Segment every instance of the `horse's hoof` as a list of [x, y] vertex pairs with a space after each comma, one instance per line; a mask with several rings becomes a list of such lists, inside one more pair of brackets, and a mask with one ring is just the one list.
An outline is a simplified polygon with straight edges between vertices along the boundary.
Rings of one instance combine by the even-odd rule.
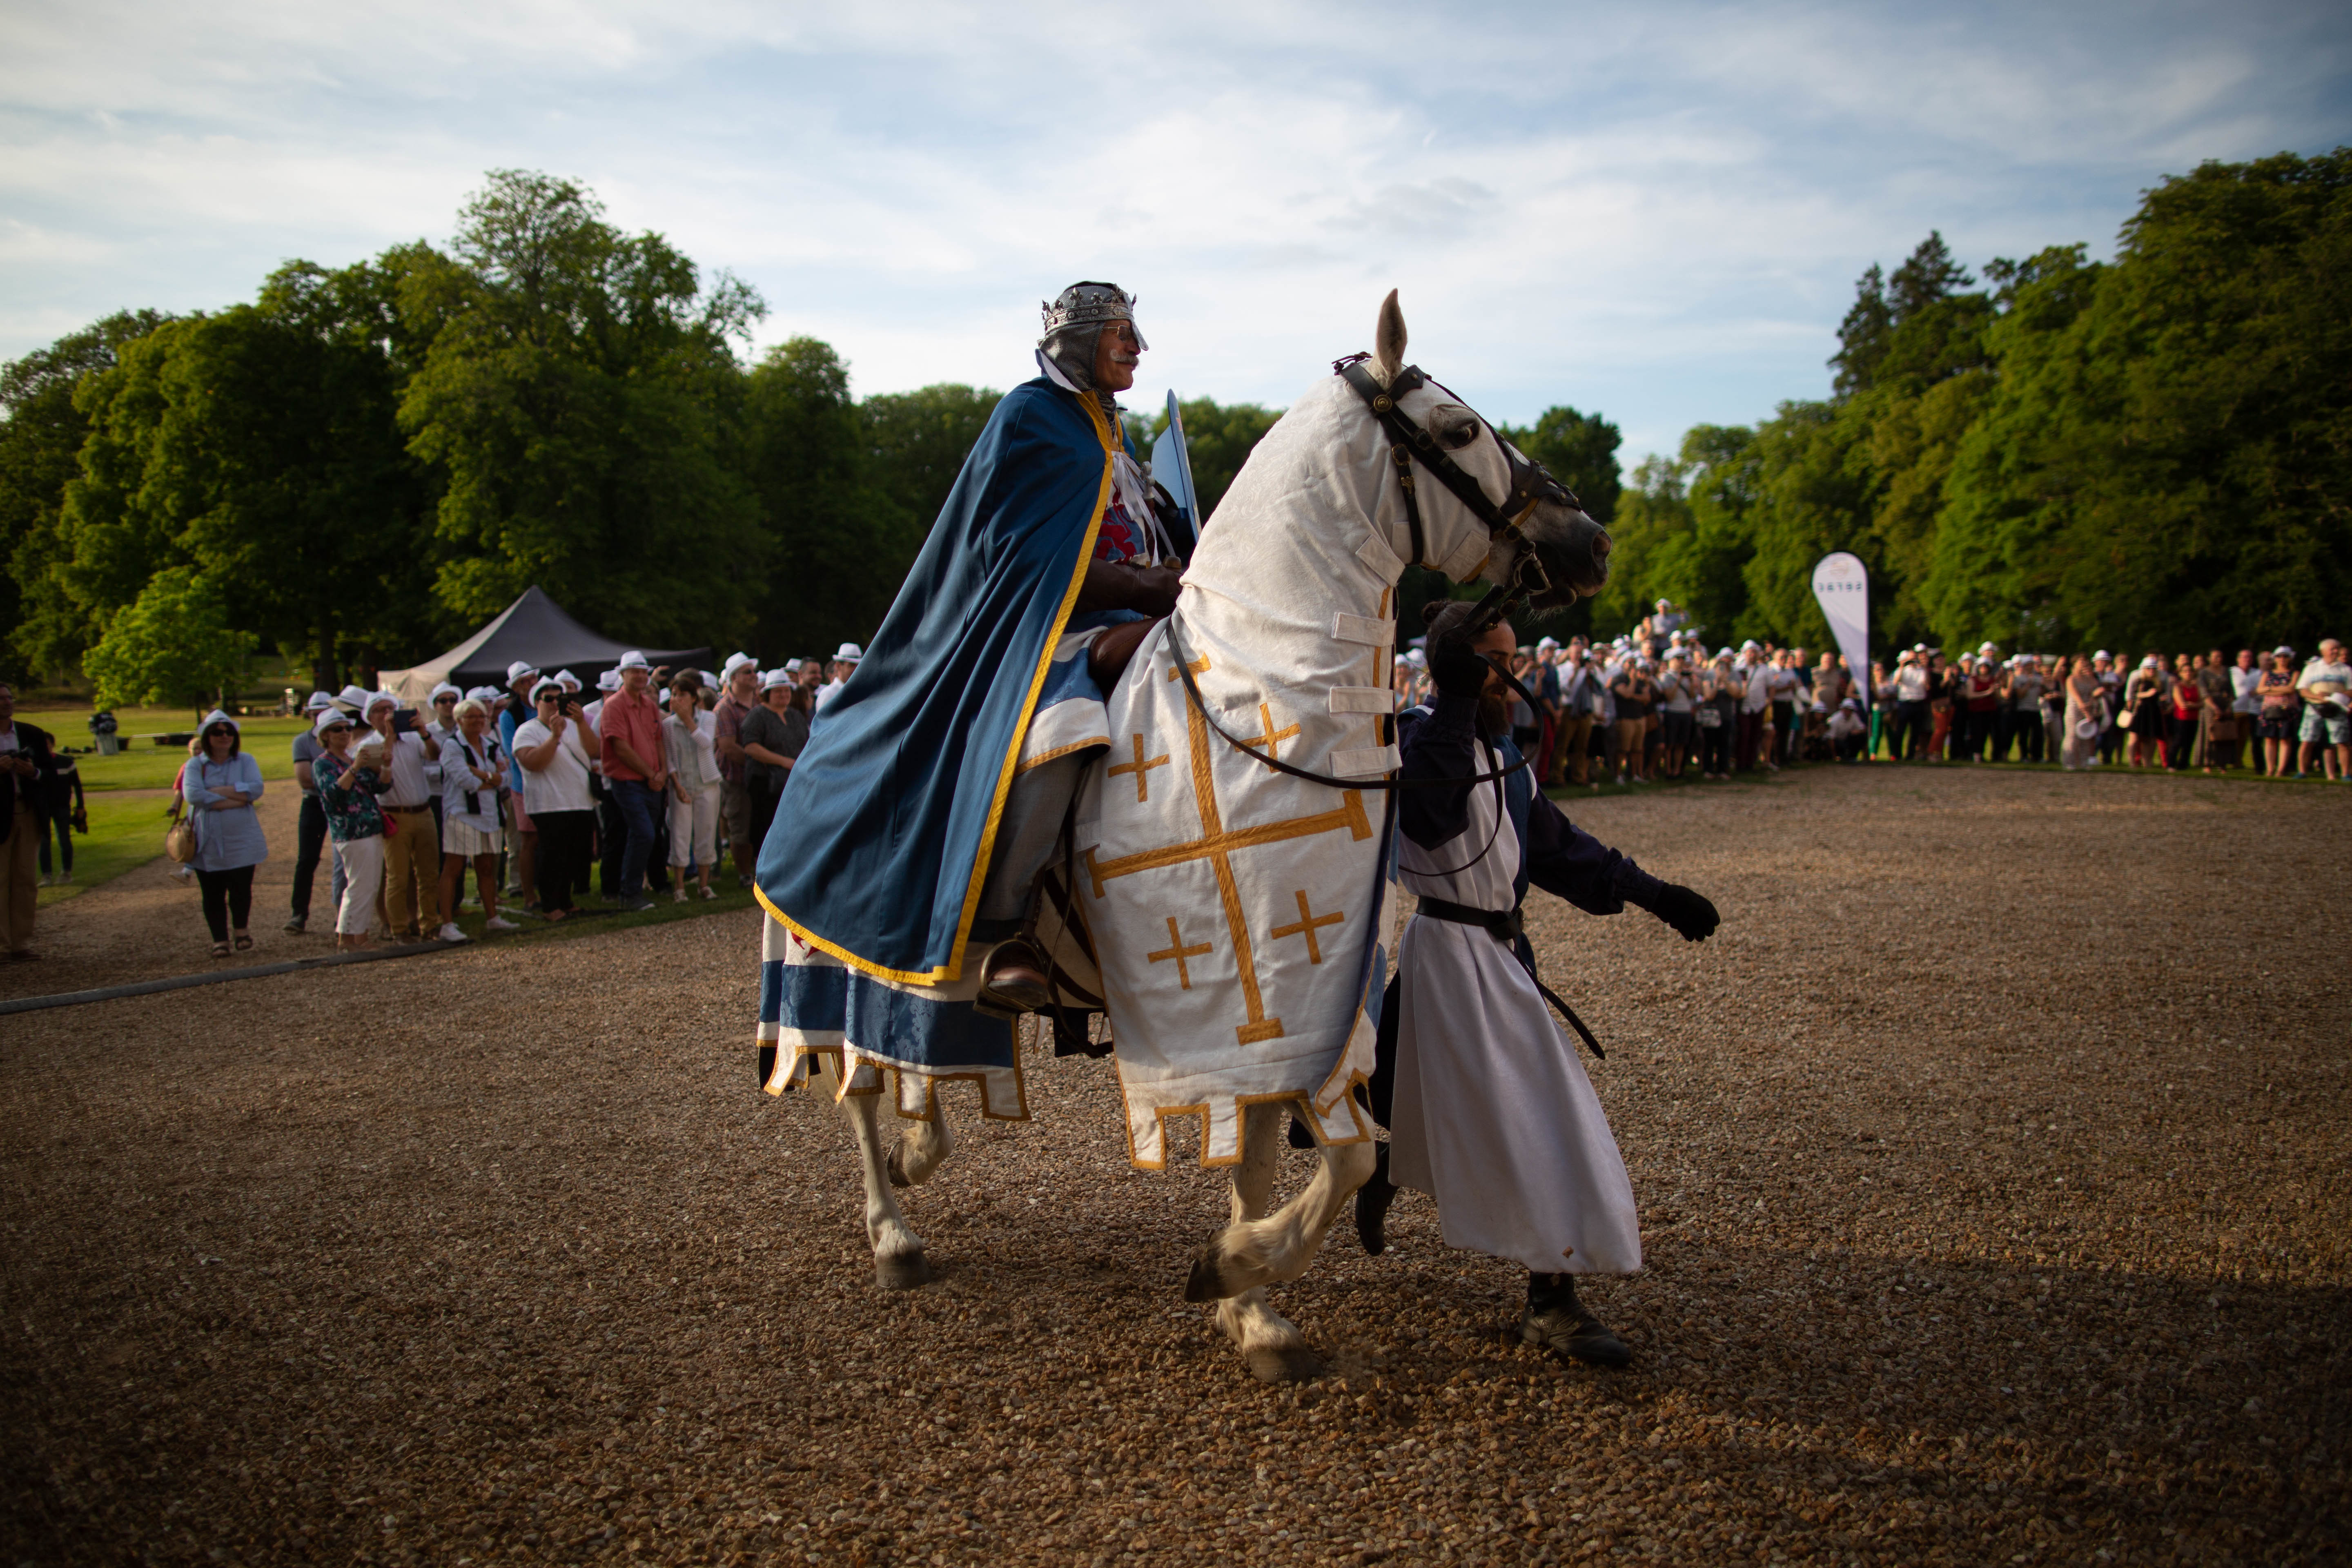
[[1223, 1300], [1239, 1292], [1228, 1288], [1224, 1282], [1214, 1247], [1204, 1247], [1196, 1253], [1185, 1287], [1185, 1300], [1194, 1303], [1207, 1303]]
[[907, 1187], [912, 1184], [906, 1174], [903, 1162], [904, 1145], [902, 1141], [893, 1145], [886, 1160], [886, 1169], [889, 1184], [895, 1187]]
[[1317, 1352], [1303, 1344], [1254, 1349], [1244, 1352], [1244, 1365], [1259, 1381], [1270, 1384], [1311, 1381], [1320, 1376], [1326, 1364]]
[[935, 1277], [923, 1251], [917, 1250], [902, 1254], [877, 1256], [876, 1259], [877, 1283], [885, 1289], [902, 1290], [918, 1289], [932, 1281]]

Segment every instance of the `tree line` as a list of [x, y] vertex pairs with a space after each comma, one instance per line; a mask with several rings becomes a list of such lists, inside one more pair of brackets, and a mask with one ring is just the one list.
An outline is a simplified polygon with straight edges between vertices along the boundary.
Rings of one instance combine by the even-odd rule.
[[[273, 272], [252, 303], [190, 316], [124, 311], [0, 369], [0, 665], [17, 680], [84, 671], [116, 700], [192, 700], [272, 650], [332, 688], [352, 668], [400, 668], [451, 646], [535, 582], [591, 626], [656, 646], [745, 645], [773, 656], [863, 639], [881, 617], [1000, 394], [956, 384], [856, 399], [835, 351], [808, 336], [741, 358], [765, 302], [725, 271], [709, 277], [657, 234], [624, 235], [583, 186], [540, 174], [499, 171], [467, 203], [446, 249], [413, 242], [340, 270], [296, 260]], [[1750, 426], [1699, 426], [1622, 482], [1614, 424], [1566, 405], [1504, 433], [1564, 479], [1618, 538], [1615, 580], [1552, 630], [1626, 630], [1661, 595], [1685, 605], [1715, 637], [1824, 643], [1809, 574], [1827, 550], [1853, 550], [1872, 568], [1874, 624], [1895, 642], [2131, 647], [2305, 639], [2345, 602], [2352, 445], [2352, 152], [2203, 166], [2147, 192], [2113, 263], [2088, 262], [2081, 244], [1985, 264], [1981, 287], [1935, 233], [1890, 274], [1870, 268], [1840, 329], [1833, 392]], [[1210, 510], [1280, 411], [1202, 399], [1181, 404], [1196, 479]], [[1444, 584], [1415, 574], [1400, 595], [1408, 616]], [[1164, 420], [1134, 421], [1145, 446]]]
[[1979, 284], [1933, 232], [1892, 274], [1867, 269], [1841, 327], [1830, 398], [1786, 403], [1757, 426], [1693, 427], [1674, 457], [1653, 457], [1636, 468], [1614, 527], [1622, 571], [1593, 607], [1597, 625], [1622, 628], [1659, 595], [1686, 605], [1717, 641], [1751, 637], [1823, 647], [1828, 633], [1809, 590], [1811, 567], [1829, 550], [1852, 550], [1872, 570], [1874, 628], [1889, 643], [2074, 651], [2263, 646], [2342, 634], [2352, 554], [2352, 150], [2206, 165], [2146, 191], [2111, 263], [2088, 262], [2082, 244], [1986, 263]]

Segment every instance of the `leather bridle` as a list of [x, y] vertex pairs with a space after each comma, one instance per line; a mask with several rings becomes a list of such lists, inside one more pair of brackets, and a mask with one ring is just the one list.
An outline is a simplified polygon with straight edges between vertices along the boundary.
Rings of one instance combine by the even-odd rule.
[[1390, 437], [1412, 542], [1412, 566], [1435, 567], [1428, 559], [1413, 469], [1417, 462], [1487, 526], [1492, 545], [1520, 545], [1507, 580], [1489, 590], [1473, 613], [1469, 635], [1479, 636], [1510, 614], [1520, 603], [1549, 591], [1553, 584], [1521, 528], [1539, 505], [1548, 500], [1581, 510], [1581, 500], [1541, 466], [1496, 437], [1509, 468], [1507, 495], [1500, 505], [1490, 499], [1476, 478], [1460, 467], [1431, 433], [1402, 410], [1401, 399], [1423, 386], [1433, 386], [1459, 404], [1460, 399], [1416, 366], [1405, 366], [1384, 386], [1368, 367], [1369, 355], [1360, 353], [1334, 362], [1334, 371], [1357, 393]]

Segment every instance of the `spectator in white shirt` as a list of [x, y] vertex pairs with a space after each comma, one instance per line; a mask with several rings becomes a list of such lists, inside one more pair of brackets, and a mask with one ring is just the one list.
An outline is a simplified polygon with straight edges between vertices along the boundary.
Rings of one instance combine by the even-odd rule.
[[368, 700], [364, 718], [383, 744], [387, 782], [377, 801], [386, 820], [382, 903], [385, 923], [394, 941], [417, 941], [436, 933], [443, 923], [438, 910], [440, 848], [431, 802], [438, 790], [427, 766], [439, 762], [439, 741], [408, 711], [404, 731], [397, 700], [390, 691], [379, 691]]
[[2305, 703], [2300, 730], [2302, 774], [2314, 774], [2315, 763], [2324, 752], [2326, 776], [2336, 783], [2352, 779], [2352, 666], [2347, 666], [2345, 645], [2329, 637], [2320, 641], [2318, 657], [2307, 663], [2298, 679], [2298, 691]]
[[697, 868], [701, 899], [715, 900], [718, 895], [709, 884], [716, 855], [716, 833], [720, 813], [722, 776], [716, 751], [715, 718], [701, 708], [699, 682], [691, 674], [679, 677], [670, 687], [670, 712], [661, 723], [672, 805], [668, 814], [668, 862], [674, 872], [673, 902], [687, 902], [686, 868], [690, 864]]

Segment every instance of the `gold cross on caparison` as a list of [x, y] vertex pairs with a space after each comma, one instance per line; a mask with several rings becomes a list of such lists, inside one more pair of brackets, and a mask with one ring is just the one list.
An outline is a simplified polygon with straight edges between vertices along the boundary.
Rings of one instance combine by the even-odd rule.
[[1264, 748], [1265, 755], [1278, 759], [1280, 742], [1296, 738], [1300, 734], [1298, 726], [1294, 724], [1278, 731], [1275, 729], [1269, 704], [1262, 701], [1259, 705], [1261, 714], [1262, 732], [1257, 736], [1242, 738], [1240, 743], [1246, 748]]
[[1108, 767], [1108, 773], [1114, 777], [1129, 773], [1135, 774], [1138, 803], [1148, 802], [1148, 774], [1150, 768], [1171, 764], [1169, 754], [1148, 759], [1144, 755], [1144, 742], [1141, 733], [1132, 733], [1133, 762]]
[[1269, 935], [1277, 940], [1295, 935], [1304, 935], [1312, 963], [1319, 965], [1322, 958], [1316, 934], [1317, 928], [1343, 922], [1345, 916], [1339, 911], [1318, 916], [1313, 916], [1307, 893], [1299, 889], [1295, 895], [1300, 916], [1299, 923], [1273, 928]]
[[1205, 942], [1188, 947], [1182, 943], [1175, 917], [1166, 917], [1171, 941], [1171, 947], [1147, 955], [1148, 961], [1154, 963], [1171, 959], [1176, 963], [1180, 979], [1180, 989], [1190, 990], [1190, 978], [1186, 960], [1191, 957], [1205, 954], [1213, 951], [1212, 945]]

